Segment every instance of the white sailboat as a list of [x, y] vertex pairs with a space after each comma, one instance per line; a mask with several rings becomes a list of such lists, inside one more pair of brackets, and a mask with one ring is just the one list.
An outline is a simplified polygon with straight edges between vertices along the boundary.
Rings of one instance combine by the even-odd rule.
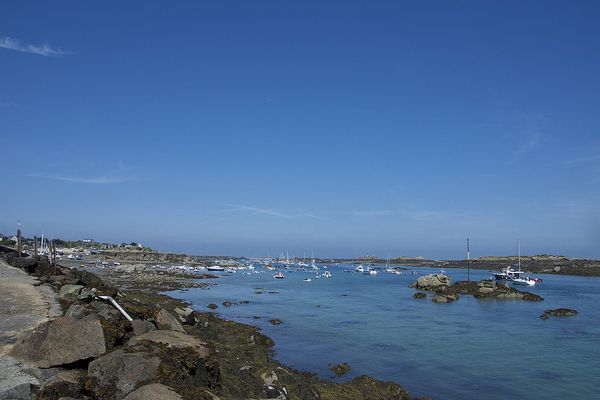
[[536, 285], [536, 280], [532, 279], [528, 276], [524, 277], [525, 272], [521, 270], [521, 241], [518, 239], [517, 244], [518, 263], [517, 261], [518, 270], [513, 268], [515, 267], [509, 266], [494, 274], [494, 277], [499, 280], [506, 280], [515, 284], [515, 285], [532, 286]]
[[518, 285], [530, 286], [534, 286], [536, 283], [536, 281], [528, 277], [523, 277], [524, 272], [521, 270], [520, 249], [520, 240], [518, 240], [518, 269], [517, 271], [513, 271], [513, 277], [511, 278], [511, 282]]

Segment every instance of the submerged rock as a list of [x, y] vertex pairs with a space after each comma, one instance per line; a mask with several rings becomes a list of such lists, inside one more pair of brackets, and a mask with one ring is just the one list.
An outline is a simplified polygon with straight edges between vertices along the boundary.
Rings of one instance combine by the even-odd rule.
[[40, 325], [33, 330], [22, 335], [18, 340], [10, 353], [15, 357], [20, 358], [40, 368], [46, 368], [68, 364], [92, 358], [105, 353], [106, 349], [104, 333], [100, 322], [96, 318], [78, 320], [65, 316], [61, 316], [54, 320]]
[[413, 297], [416, 299], [425, 299], [426, 297], [426, 293], [420, 292], [418, 292], [413, 295]]
[[278, 325], [282, 323], [282, 321], [278, 319], [272, 319], [268, 321], [273, 325]]
[[550, 316], [559, 317], [574, 316], [578, 314], [577, 310], [565, 308], [559, 308], [557, 309], [549, 309], [544, 311], [544, 313], [539, 317], [542, 319], [548, 319]]
[[213, 310], [218, 308], [218, 306], [216, 304], [212, 303], [211, 303], [207, 305], [207, 308], [212, 309], [213, 309]]
[[444, 293], [436, 293], [433, 298], [432, 301], [436, 302], [437, 303], [447, 303], [455, 301], [459, 299], [460, 295], [456, 294]]
[[340, 377], [348, 373], [351, 369], [350, 365], [344, 362], [339, 364], [331, 366], [329, 369], [337, 376]]

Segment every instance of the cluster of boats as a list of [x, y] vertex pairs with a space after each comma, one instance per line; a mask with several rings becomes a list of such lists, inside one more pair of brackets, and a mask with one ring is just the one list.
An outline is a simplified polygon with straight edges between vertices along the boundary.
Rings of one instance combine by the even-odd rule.
[[493, 273], [493, 277], [497, 280], [502, 280], [511, 282], [514, 284], [528, 286], [533, 286], [537, 283], [543, 280], [540, 278], [533, 278], [526, 276], [524, 271], [521, 270], [520, 242], [519, 240], [517, 245], [518, 249], [518, 259], [517, 270], [511, 265], [505, 268], [502, 268], [500, 272]]
[[537, 283], [543, 280], [540, 278], [532, 278], [525, 275], [525, 272], [520, 269], [520, 265], [517, 270], [513, 266], [509, 266], [505, 268], [502, 268], [500, 272], [493, 273], [493, 277], [497, 280], [509, 281], [514, 284], [528, 286], [533, 286]]

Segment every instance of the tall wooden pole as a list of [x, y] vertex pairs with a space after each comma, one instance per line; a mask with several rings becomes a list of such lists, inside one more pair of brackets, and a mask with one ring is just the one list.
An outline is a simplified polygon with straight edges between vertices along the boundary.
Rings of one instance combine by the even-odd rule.
[[18, 258], [21, 258], [22, 246], [21, 239], [21, 235], [20, 222], [18, 222], [17, 233], [17, 246]]
[[37, 238], [37, 236], [34, 236], [34, 255], [37, 256], [38, 256]]
[[56, 246], [53, 240], [51, 242], [52, 260], [53, 260], [52, 263], [55, 267], [56, 265]]
[[467, 262], [468, 278], [469, 283], [470, 281], [470, 240], [471, 239], [467, 238]]

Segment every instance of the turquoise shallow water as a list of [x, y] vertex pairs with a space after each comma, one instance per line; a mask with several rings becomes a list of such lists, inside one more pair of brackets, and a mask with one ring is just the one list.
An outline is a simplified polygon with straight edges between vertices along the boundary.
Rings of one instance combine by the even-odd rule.
[[[208, 290], [197, 289], [169, 294], [192, 302], [195, 308], [203, 310], [209, 302], [219, 304], [217, 312], [226, 318], [258, 326], [276, 342], [276, 357], [286, 364], [330, 378], [329, 363], [349, 362], [353, 370], [345, 379], [364, 374], [399, 383], [414, 396], [427, 396], [437, 399], [560, 399], [565, 398], [600, 399], [600, 346], [600, 278], [540, 275], [545, 281], [529, 290], [546, 298], [542, 302], [478, 300], [466, 295], [455, 303], [441, 304], [411, 298], [415, 291], [407, 286], [419, 277], [405, 271], [402, 276], [384, 273], [374, 276], [342, 272], [349, 267], [328, 267], [334, 278], [315, 280], [314, 273], [302, 272], [286, 273], [286, 280], [274, 280], [272, 272], [250, 275], [241, 274], [223, 275], [217, 285]], [[566, 318], [538, 319], [545, 309], [559, 307], [576, 308], [580, 315]], [[446, 272], [454, 281], [466, 279], [466, 270], [451, 269]], [[250, 304], [227, 307], [220, 306], [224, 300], [234, 301], [249, 300]], [[490, 278], [489, 271], [471, 271], [471, 279]], [[269, 323], [270, 318], [282, 319], [283, 324], [274, 326]], [[420, 274], [438, 272], [425, 268], [417, 268]], [[309, 284], [301, 280], [307, 276], [314, 278]], [[263, 294], [256, 294], [257, 287], [267, 289]]]

